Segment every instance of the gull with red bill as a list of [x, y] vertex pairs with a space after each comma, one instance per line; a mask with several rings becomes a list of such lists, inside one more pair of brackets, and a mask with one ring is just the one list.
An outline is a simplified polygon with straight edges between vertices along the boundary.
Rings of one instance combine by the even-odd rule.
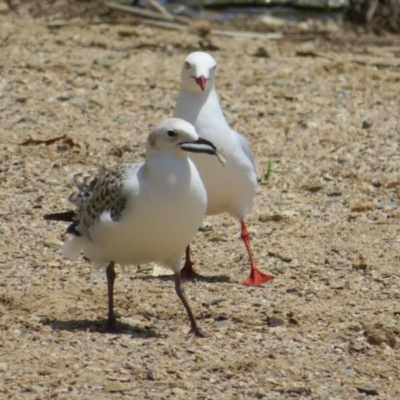
[[[190, 157], [198, 169], [207, 191], [208, 202], [206, 214], [213, 215], [227, 212], [239, 221], [241, 225], [241, 237], [247, 249], [250, 265], [250, 276], [241, 283], [247, 285], [259, 285], [272, 279], [271, 275], [264, 273], [257, 268], [254, 262], [250, 244], [250, 239], [244, 219], [251, 209], [256, 192], [257, 182], [257, 175], [251, 150], [246, 138], [230, 128], [223, 114], [215, 87], [215, 80], [217, 63], [211, 55], [203, 52], [194, 52], [187, 56], [183, 64], [181, 74], [181, 88], [175, 108], [173, 116], [187, 121], [194, 125], [200, 136], [213, 142], [218, 149], [222, 150], [226, 159], [226, 165], [224, 169], [214, 159], [210, 159], [199, 154], [191, 154]], [[186, 250], [186, 259], [184, 267], [181, 272], [182, 276], [191, 277], [196, 275], [193, 269], [193, 264], [190, 259], [189, 245]]]

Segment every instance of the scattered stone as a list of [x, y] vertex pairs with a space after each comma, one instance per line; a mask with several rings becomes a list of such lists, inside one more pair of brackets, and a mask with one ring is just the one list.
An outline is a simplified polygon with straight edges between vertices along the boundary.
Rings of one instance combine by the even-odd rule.
[[261, 399], [265, 397], [266, 395], [265, 391], [261, 388], [260, 388], [255, 392], [255, 396], [257, 399]]
[[318, 399], [329, 399], [329, 393], [325, 390], [327, 389], [321, 388], [317, 388], [314, 393], [320, 398]]
[[154, 264], [152, 272], [152, 276], [164, 276], [173, 275], [173, 271], [169, 268], [156, 264]]
[[228, 238], [224, 236], [220, 235], [216, 235], [211, 237], [210, 236], [209, 241], [214, 242], [227, 242], [228, 240]]
[[214, 322], [213, 325], [217, 327], [222, 327], [226, 326], [230, 324], [230, 322], [227, 316], [225, 315], [220, 315], [216, 317]]
[[309, 387], [312, 388], [317, 388], [321, 386], [322, 384], [319, 382], [314, 380], [310, 380], [308, 384]]
[[362, 129], [369, 129], [373, 126], [373, 122], [369, 120], [364, 120], [362, 123]]
[[380, 209], [393, 208], [397, 206], [397, 202], [395, 201], [387, 201], [389, 202], [379, 203], [381, 204], [377, 205], [377, 209]]
[[327, 195], [329, 197], [338, 197], [342, 196], [342, 192], [340, 191], [330, 191], [332, 192], [328, 192]]
[[35, 120], [29, 117], [23, 117], [16, 122], [18, 123], [23, 123], [35, 124], [39, 123]]
[[267, 325], [272, 328], [282, 326], [284, 325], [284, 320], [280, 318], [274, 317], [267, 317]]
[[42, 386], [38, 385], [31, 385], [30, 388], [31, 391], [38, 393], [42, 393], [47, 390], [46, 389], [46, 388]]
[[214, 321], [213, 325], [217, 327], [224, 327], [230, 324], [230, 321], [228, 320], [218, 320]]
[[352, 377], [356, 376], [357, 374], [357, 372], [353, 369], [347, 368], [343, 368], [339, 370], [340, 373], [347, 376]]
[[289, 256], [283, 256], [274, 252], [270, 251], [268, 251], [268, 256], [273, 257], [279, 258], [282, 261], [287, 263], [291, 263], [293, 259]]
[[348, 350], [350, 352], [363, 352], [365, 348], [365, 346], [361, 343], [357, 341], [352, 341], [349, 343]]
[[360, 393], [364, 393], [368, 395], [378, 395], [378, 392], [376, 386], [372, 383], [367, 383], [361, 386], [357, 386], [356, 388]]
[[212, 224], [211, 224], [208, 222], [203, 222], [201, 226], [199, 227], [199, 231], [204, 232], [211, 231], [213, 228]]
[[282, 221], [284, 218], [284, 216], [280, 214], [275, 214], [271, 215], [267, 214], [263, 214], [259, 216], [258, 220], [261, 222], [271, 222], [269, 221], [277, 222]]
[[329, 281], [329, 285], [332, 289], [337, 290], [343, 290], [345, 287], [344, 283], [340, 283], [333, 281]]
[[6, 363], [2, 362], [0, 362], [0, 372], [6, 372], [8, 369], [8, 365]]
[[284, 217], [290, 217], [299, 216], [300, 214], [300, 212], [293, 210], [286, 210], [281, 213]]
[[371, 328], [366, 331], [365, 334], [368, 343], [374, 345], [379, 345], [385, 343], [393, 348], [396, 346], [396, 336], [392, 329], [383, 326], [382, 324], [378, 323]]
[[124, 29], [119, 31], [118, 32], [118, 36], [125, 38], [128, 37], [137, 37], [141, 35], [135, 30], [132, 30]]
[[258, 47], [256, 51], [254, 52], [253, 56], [256, 57], [265, 58], [269, 58], [271, 57], [269, 53], [266, 49], [265, 47]]
[[130, 388], [126, 385], [118, 381], [111, 381], [113, 382], [109, 382], [105, 385], [104, 390], [107, 392], [120, 392], [130, 390]]
[[323, 177], [324, 180], [332, 182], [336, 181], [336, 179], [332, 176], [327, 174], [326, 173]]
[[312, 121], [307, 121], [305, 124], [306, 127], [310, 129], [316, 129], [318, 128], [318, 124], [316, 122]]
[[315, 193], [321, 190], [324, 187], [321, 185], [307, 185], [303, 186], [303, 189], [312, 193]]
[[355, 270], [366, 270], [368, 267], [366, 263], [364, 262], [360, 262], [362, 263], [352, 264], [352, 268]]
[[147, 367], [145, 367], [146, 372], [145, 373], [145, 378], [148, 380], [153, 380], [153, 381], [155, 380], [155, 376], [154, 372], [151, 368]]
[[76, 106], [80, 107], [84, 106], [87, 102], [87, 99], [79, 97], [77, 97], [69, 100], [69, 103]]
[[291, 393], [295, 394], [302, 395], [310, 394], [310, 389], [305, 387], [293, 387], [286, 390], [287, 393]]
[[176, 387], [177, 388], [173, 388], [171, 391], [171, 393], [175, 395], [179, 395], [181, 396], [185, 395], [185, 390], [184, 390], [180, 388]]
[[149, 391], [146, 393], [147, 397], [160, 398], [165, 398], [167, 397], [166, 393], [160, 392], [155, 392]]
[[129, 325], [134, 326], [143, 324], [141, 320], [129, 317], [125, 317], [127, 318], [121, 318], [121, 322], [122, 322]]
[[289, 317], [288, 320], [289, 323], [293, 325], [299, 325], [299, 321], [298, 319], [293, 317]]
[[392, 328], [397, 327], [397, 321], [393, 319], [392, 319], [384, 326], [387, 328]]
[[354, 212], [362, 212], [371, 211], [373, 207], [369, 204], [368, 204], [361, 202], [357, 202], [351, 207], [351, 211]]
[[47, 235], [45, 238], [44, 243], [44, 245], [50, 248], [60, 248], [62, 244], [60, 240], [58, 240], [55, 236], [51, 235]]
[[38, 373], [40, 376], [47, 376], [52, 374], [53, 373], [49, 370], [43, 369], [44, 370], [39, 370]]
[[105, 68], [109, 68], [114, 65], [115, 62], [113, 60], [106, 58], [102, 58], [104, 59], [95, 59], [92, 64], [93, 66], [97, 66]]

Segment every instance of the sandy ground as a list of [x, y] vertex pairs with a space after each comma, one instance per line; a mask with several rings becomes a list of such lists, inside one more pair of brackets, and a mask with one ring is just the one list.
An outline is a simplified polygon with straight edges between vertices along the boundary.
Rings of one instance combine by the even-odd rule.
[[[116, 398], [255, 399], [359, 399], [371, 394], [380, 399], [400, 399], [400, 320], [399, 227], [400, 39], [395, 37], [356, 37], [353, 33], [332, 35], [329, 39], [264, 41], [212, 37], [213, 55], [218, 61], [218, 89], [226, 116], [233, 127], [245, 135], [253, 148], [260, 179], [272, 162], [271, 178], [259, 185], [254, 207], [247, 219], [258, 267], [275, 275], [275, 280], [257, 289], [236, 284], [249, 273], [245, 248], [238, 238], [239, 224], [227, 215], [206, 219], [213, 229], [197, 233], [192, 253], [202, 278], [184, 284], [201, 327], [212, 336], [207, 339], [188, 338], [189, 320], [175, 294], [171, 277], [153, 277], [153, 266], [146, 265], [119, 273], [116, 284], [116, 312], [131, 328], [130, 334], [115, 335], [102, 333], [106, 312], [106, 276], [84, 260], [64, 261], [59, 252], [66, 226], [41, 220], [42, 214], [70, 207], [64, 200], [72, 190], [72, 173], [94, 171], [98, 165], [142, 160], [146, 136], [152, 126], [171, 115], [179, 89], [179, 72], [185, 55], [199, 48], [199, 37], [146, 27], [118, 24], [71, 25], [57, 29], [47, 28], [47, 19], [32, 16], [23, 6], [19, 18], [2, 8], [0, 39], [0, 399], [112, 399]], [[30, 138], [44, 140], [64, 135], [68, 138], [49, 145], [18, 145]], [[270, 54], [269, 58], [253, 56], [261, 46]]]

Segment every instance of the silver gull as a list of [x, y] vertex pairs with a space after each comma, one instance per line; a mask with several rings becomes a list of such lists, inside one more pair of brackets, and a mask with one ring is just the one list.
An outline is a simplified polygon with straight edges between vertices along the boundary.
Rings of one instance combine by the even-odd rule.
[[198, 326], [185, 295], [181, 283], [181, 259], [186, 247], [195, 235], [206, 211], [207, 197], [203, 183], [193, 162], [188, 158], [188, 154], [201, 153], [215, 155], [223, 162], [223, 157], [211, 142], [199, 137], [194, 127], [188, 122], [175, 118], [171, 118], [157, 126], [149, 136], [147, 141], [145, 161], [137, 164], [118, 164], [109, 169], [100, 171], [98, 176], [88, 176], [76, 175], [74, 179], [80, 193], [75, 193], [69, 197], [76, 207], [76, 211], [44, 215], [45, 219], [72, 222], [67, 231], [73, 237], [64, 243], [63, 252], [66, 257], [75, 257], [83, 250], [84, 255], [97, 265], [107, 265], [106, 272], [108, 291], [108, 309], [107, 330], [119, 330], [113, 307], [114, 282], [116, 277], [115, 262], [122, 265], [156, 262], [171, 269], [174, 273], [175, 289], [187, 312], [191, 325], [190, 333], [200, 337], [206, 336]]
[[[213, 215], [227, 212], [239, 221], [241, 225], [241, 238], [246, 246], [250, 263], [250, 276], [241, 283], [247, 285], [259, 285], [272, 279], [271, 275], [262, 272], [255, 266], [250, 245], [250, 239], [244, 218], [251, 209], [256, 192], [257, 182], [257, 175], [251, 150], [247, 141], [243, 136], [230, 128], [223, 114], [215, 87], [215, 80], [217, 63], [211, 55], [203, 52], [194, 52], [187, 56], [183, 64], [181, 72], [181, 87], [178, 99], [173, 113], [174, 117], [183, 119], [193, 124], [200, 136], [213, 142], [217, 148], [221, 150], [226, 158], [226, 165], [223, 169], [216, 159], [211, 159], [199, 154], [190, 155], [191, 160], [196, 164], [207, 191], [208, 201], [206, 215]], [[186, 262], [181, 272], [183, 276], [190, 277], [195, 275], [190, 258], [190, 250], [187, 246], [186, 253]]]

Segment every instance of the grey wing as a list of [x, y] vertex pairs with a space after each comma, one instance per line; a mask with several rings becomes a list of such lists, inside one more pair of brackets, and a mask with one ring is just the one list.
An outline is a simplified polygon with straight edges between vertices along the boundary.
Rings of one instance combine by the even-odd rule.
[[240, 146], [247, 157], [251, 162], [254, 168], [254, 170], [256, 170], [254, 161], [251, 149], [247, 141], [244, 136], [238, 133], [237, 134], [239, 141]]

